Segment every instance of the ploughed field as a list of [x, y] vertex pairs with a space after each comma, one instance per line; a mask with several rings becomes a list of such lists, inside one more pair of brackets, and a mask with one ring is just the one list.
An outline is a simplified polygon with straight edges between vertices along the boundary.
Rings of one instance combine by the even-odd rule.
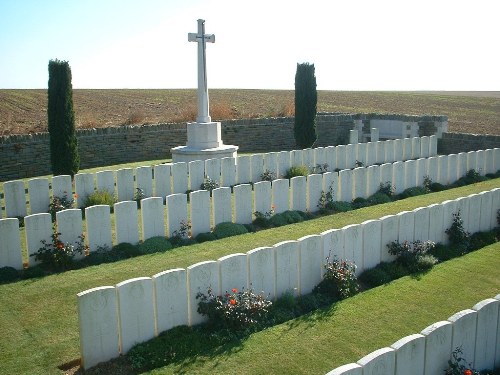
[[[500, 92], [372, 92], [318, 91], [318, 112], [374, 113], [399, 113], [419, 115], [447, 115], [449, 119], [449, 131], [483, 134], [500, 134]], [[77, 129], [97, 128], [135, 124], [148, 124], [191, 121], [196, 117], [196, 89], [107, 89], [103, 90], [85, 89], [74, 89], [73, 96]], [[218, 120], [242, 118], [292, 116], [294, 112], [294, 90], [285, 90], [210, 89], [210, 108], [212, 119]], [[0, 89], [0, 135], [25, 134], [47, 131], [47, 90], [43, 89]]]

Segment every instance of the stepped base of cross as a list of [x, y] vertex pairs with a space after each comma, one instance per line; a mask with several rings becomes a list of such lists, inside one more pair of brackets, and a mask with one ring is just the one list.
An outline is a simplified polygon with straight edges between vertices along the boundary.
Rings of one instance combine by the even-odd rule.
[[187, 124], [187, 142], [186, 146], [179, 146], [171, 149], [172, 157], [172, 162], [187, 162], [197, 160], [203, 160], [228, 157], [237, 157], [238, 146], [223, 144], [221, 136], [221, 122], [209, 122], [205, 123], [193, 122]]

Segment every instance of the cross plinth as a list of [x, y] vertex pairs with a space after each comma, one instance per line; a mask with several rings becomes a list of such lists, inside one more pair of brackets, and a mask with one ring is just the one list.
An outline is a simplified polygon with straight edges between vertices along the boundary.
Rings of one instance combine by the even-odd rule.
[[209, 101], [207, 81], [206, 54], [206, 43], [215, 43], [215, 36], [212, 34], [205, 34], [205, 20], [198, 19], [198, 33], [188, 33], [188, 42], [198, 42], [198, 83], [197, 96], [198, 110], [196, 122], [187, 123], [187, 142], [186, 146], [181, 146], [171, 149], [173, 162], [186, 162], [196, 160], [205, 160], [215, 158], [236, 157], [238, 146], [228, 145], [224, 145], [221, 136], [221, 126], [220, 122], [212, 122], [209, 112]]

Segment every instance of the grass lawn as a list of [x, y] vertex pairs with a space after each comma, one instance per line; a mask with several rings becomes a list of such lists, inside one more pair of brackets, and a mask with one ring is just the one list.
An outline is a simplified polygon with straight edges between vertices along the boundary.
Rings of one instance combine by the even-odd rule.
[[[378, 288], [336, 305], [332, 308], [259, 333], [230, 348], [222, 348], [220, 353], [212, 353], [205, 357], [194, 358], [192, 362], [153, 372], [162, 373], [180, 371], [208, 373], [325, 373], [336, 366], [355, 360], [375, 349], [390, 344], [405, 335], [419, 331], [435, 321], [446, 318], [455, 312], [470, 307], [480, 300], [500, 293], [500, 268], [499, 243], [485, 249], [441, 265], [420, 279], [404, 278], [384, 287]], [[298, 239], [302, 236], [407, 210], [491, 189], [500, 186], [500, 180], [496, 179], [463, 187], [340, 214], [321, 217], [313, 220], [283, 227], [191, 246], [178, 248], [166, 253], [150, 255], [31, 280], [26, 280], [0, 286], [0, 374], [60, 374], [58, 367], [79, 359], [79, 344], [76, 308], [76, 293], [96, 286], [111, 285], [133, 277], [150, 276], [163, 270], [188, 266], [200, 261], [214, 259], [236, 252], [245, 252], [259, 246], [268, 246], [284, 240]]]

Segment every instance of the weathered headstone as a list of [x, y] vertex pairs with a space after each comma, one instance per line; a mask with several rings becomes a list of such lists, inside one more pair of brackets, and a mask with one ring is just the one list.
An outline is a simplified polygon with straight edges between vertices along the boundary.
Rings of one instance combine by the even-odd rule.
[[152, 278], [154, 283], [155, 297], [155, 310], [157, 321], [157, 328], [158, 334], [177, 326], [188, 324], [188, 311], [187, 288], [187, 271], [181, 268], [164, 271], [156, 274]]
[[116, 239], [118, 244], [123, 243], [130, 243], [135, 245], [139, 242], [138, 219], [137, 203], [134, 201], [124, 201], [115, 204], [114, 206]]

